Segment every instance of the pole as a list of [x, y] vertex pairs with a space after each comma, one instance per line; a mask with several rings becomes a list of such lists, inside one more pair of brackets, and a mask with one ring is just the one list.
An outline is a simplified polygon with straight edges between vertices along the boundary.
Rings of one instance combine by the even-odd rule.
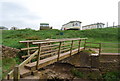
[[39, 63], [41, 51], [41, 44], [38, 45], [39, 48], [38, 53], [36, 66], [36, 70], [38, 70]]
[[20, 74], [19, 65], [16, 65], [14, 69], [13, 75], [14, 81], [19, 81], [20, 77]]
[[60, 51], [62, 42], [60, 42], [58, 52], [58, 56], [57, 60], [59, 61], [60, 55]]
[[70, 57], [72, 55], [72, 51], [73, 45], [73, 41], [72, 39], [70, 51]]

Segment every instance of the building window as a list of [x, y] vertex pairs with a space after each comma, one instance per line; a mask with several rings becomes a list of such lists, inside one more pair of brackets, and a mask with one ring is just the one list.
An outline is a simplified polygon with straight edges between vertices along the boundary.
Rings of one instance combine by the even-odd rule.
[[76, 23], [75, 26], [78, 26], [78, 23]]

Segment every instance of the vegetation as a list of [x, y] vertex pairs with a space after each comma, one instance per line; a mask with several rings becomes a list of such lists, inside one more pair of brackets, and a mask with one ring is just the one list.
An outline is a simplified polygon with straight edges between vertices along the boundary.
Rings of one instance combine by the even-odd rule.
[[103, 75], [103, 79], [106, 81], [120, 81], [120, 71], [111, 71], [113, 72], [108, 72]]
[[12, 58], [3, 58], [2, 61], [3, 65], [2, 63], [2, 70], [3, 72], [2, 77], [5, 78], [5, 76], [6, 76], [8, 72], [10, 72], [15, 65], [16, 64], [16, 60]]
[[[2, 40], [0, 40], [0, 42], [2, 42], [3, 45], [15, 48], [20, 48], [24, 47], [24, 45], [19, 43], [19, 41], [30, 40], [36, 40], [47, 39], [47, 38], [51, 39], [55, 39], [70, 38], [80, 38], [78, 37], [84, 38], [88, 38], [88, 41], [92, 42], [101, 43], [99, 42], [110, 43], [117, 43], [120, 38], [120, 36], [118, 32], [119, 28], [103, 28], [105, 29], [100, 29], [84, 30], [79, 31], [73, 30], [67, 30], [63, 31], [54, 29], [50, 30], [33, 30], [29, 29], [13, 30], [3, 30], [2, 33], [2, 38], [3, 36]], [[3, 60], [3, 70], [5, 70], [3, 76], [3, 78], [6, 74], [6, 73], [10, 71], [13, 65], [14, 66], [15, 64], [19, 64], [18, 60], [20, 59], [18, 58], [13, 58], [15, 59], [10, 58], [6, 58], [4, 59]], [[75, 76], [82, 77], [83, 77], [83, 74], [78, 72], [79, 71], [73, 70], [72, 72]], [[105, 78], [109, 76], [108, 74], [108, 76], [104, 76]], [[88, 50], [91, 52], [94, 52], [90, 50]], [[17, 63], [16, 61], [17, 59]]]
[[10, 47], [19, 48], [23, 47], [23, 45], [19, 43], [19, 41], [28, 40], [34, 40], [47, 39], [47, 38], [51, 39], [55, 39], [70, 38], [76, 38], [80, 37], [83, 38], [87, 37], [88, 39], [88, 41], [95, 42], [105, 42], [109, 43], [108, 42], [112, 43], [114, 42], [118, 42], [118, 39], [120, 39], [120, 35], [118, 35], [118, 29], [120, 28], [107, 28], [101, 29], [100, 27], [100, 29], [84, 30], [79, 31], [73, 30], [67, 30], [63, 31], [54, 29], [52, 30], [33, 30], [29, 29], [15, 30], [3, 30], [2, 34], [3, 36], [3, 45], [10, 46]]

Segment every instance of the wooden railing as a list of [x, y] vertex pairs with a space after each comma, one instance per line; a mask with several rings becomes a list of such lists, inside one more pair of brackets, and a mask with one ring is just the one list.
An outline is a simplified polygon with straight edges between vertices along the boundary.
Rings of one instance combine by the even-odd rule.
[[[73, 38], [69, 39], [54, 39], [44, 40], [40, 40], [24, 41], [20, 41], [20, 43], [25, 43], [27, 47], [28, 48], [24, 48], [20, 49], [23, 51], [27, 51], [27, 55], [21, 56], [24, 58], [28, 58], [24, 60], [21, 64], [17, 66], [19, 69], [23, 67], [28, 63], [32, 61], [31, 60], [35, 59], [37, 61], [36, 64], [36, 70], [40, 68], [38, 68], [39, 64], [39, 60], [55, 55], [58, 55], [57, 59], [59, 62], [60, 57], [60, 53], [61, 54], [65, 52], [70, 51], [70, 57], [72, 54], [72, 50], [77, 49], [78, 49], [78, 52], [80, 52], [80, 48], [81, 46], [85, 46], [85, 45], [87, 38]], [[12, 79], [13, 76], [14, 78], [16, 74], [13, 73], [17, 73], [13, 71], [15, 71], [15, 69], [13, 70], [9, 73], [8, 74], [8, 79]], [[35, 50], [34, 53], [31, 54], [31, 52], [30, 54], [31, 50]], [[35, 45], [35, 47], [32, 46], [32, 48], [30, 44]]]
[[96, 43], [90, 42], [86, 42], [84, 45], [84, 50], [88, 49], [86, 48], [91, 48], [89, 49], [93, 48], [95, 52], [95, 49], [98, 49], [96, 50], [100, 56], [101, 50], [101, 43]]

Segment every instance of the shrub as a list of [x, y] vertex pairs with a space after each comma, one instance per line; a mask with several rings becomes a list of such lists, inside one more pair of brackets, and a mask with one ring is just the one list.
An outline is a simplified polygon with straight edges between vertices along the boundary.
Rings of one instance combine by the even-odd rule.
[[104, 81], [120, 81], [120, 72], [119, 71], [116, 71], [112, 72], [108, 72], [103, 75], [103, 77]]

